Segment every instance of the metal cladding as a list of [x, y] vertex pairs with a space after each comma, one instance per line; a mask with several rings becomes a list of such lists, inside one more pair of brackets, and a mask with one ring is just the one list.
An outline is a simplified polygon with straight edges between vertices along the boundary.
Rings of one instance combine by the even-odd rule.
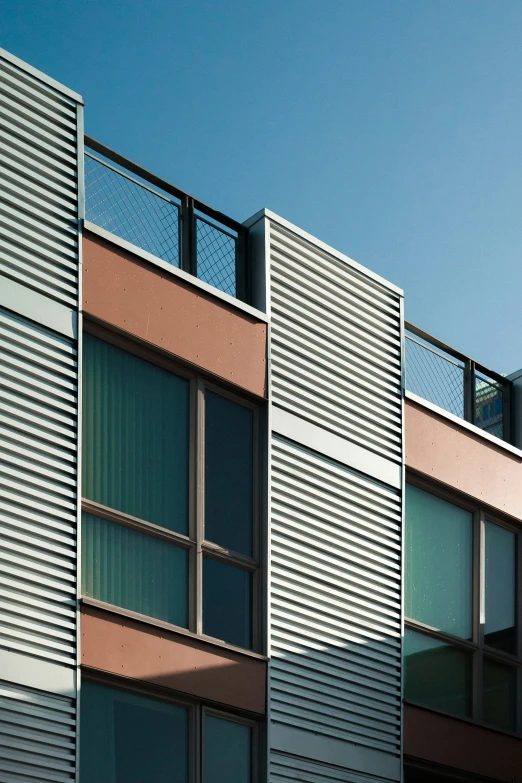
[[78, 500], [78, 376], [79, 208], [83, 184], [78, 139], [81, 122], [80, 97], [0, 49], [0, 358], [2, 369], [0, 383], [0, 659], [3, 677], [0, 686], [0, 779], [69, 781], [75, 778], [75, 751], [77, 638], [76, 617], [77, 590], [76, 577]]
[[271, 318], [270, 353], [270, 391], [271, 407], [269, 575], [269, 708], [270, 780], [274, 783], [292, 778], [318, 783], [334, 780], [400, 780], [401, 708], [402, 428], [402, 301], [398, 290], [272, 214], [263, 213], [267, 241], [269, 306]]

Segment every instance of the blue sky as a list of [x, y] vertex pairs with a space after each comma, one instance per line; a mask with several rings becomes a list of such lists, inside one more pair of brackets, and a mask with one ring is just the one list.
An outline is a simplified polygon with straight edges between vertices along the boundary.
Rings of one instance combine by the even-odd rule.
[[406, 289], [406, 318], [496, 370], [508, 373], [522, 366], [521, 306], [522, 288], [522, 3], [518, 0], [285, 0], [146, 0], [0, 0], [0, 45], [84, 95], [86, 106], [86, 132], [240, 221], [266, 206]]

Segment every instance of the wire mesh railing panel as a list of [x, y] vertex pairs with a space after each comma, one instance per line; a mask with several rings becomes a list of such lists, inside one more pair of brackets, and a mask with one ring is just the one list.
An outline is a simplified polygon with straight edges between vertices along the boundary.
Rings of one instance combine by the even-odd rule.
[[406, 335], [406, 388], [410, 391], [460, 418], [464, 418], [464, 368], [462, 364], [423, 344], [418, 340]]
[[234, 297], [237, 295], [236, 278], [236, 238], [221, 230], [216, 226], [196, 216], [197, 277], [207, 283]]
[[86, 219], [144, 250], [177, 267], [180, 266], [179, 216], [179, 206], [173, 201], [119, 172], [86, 152], [85, 159], [85, 183]]
[[482, 374], [476, 373], [475, 378], [475, 424], [483, 430], [496, 437], [503, 438], [504, 434], [504, 418], [503, 416], [504, 396], [502, 384], [486, 377]]

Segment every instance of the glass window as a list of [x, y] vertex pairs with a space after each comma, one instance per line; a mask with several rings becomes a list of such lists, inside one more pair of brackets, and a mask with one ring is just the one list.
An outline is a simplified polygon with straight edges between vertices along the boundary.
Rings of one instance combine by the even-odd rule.
[[240, 647], [250, 648], [252, 643], [251, 636], [251, 607], [252, 577], [250, 572], [211, 557], [204, 557], [203, 574], [203, 633], [220, 639]]
[[253, 499], [253, 410], [208, 390], [205, 396], [205, 539], [228, 549], [251, 556], [253, 541], [252, 531]]
[[516, 539], [515, 534], [496, 524], [485, 522], [485, 613], [484, 642], [489, 646], [511, 653], [516, 652], [515, 613], [515, 576], [516, 572], [515, 563], [515, 551]]
[[406, 699], [461, 717], [471, 717], [471, 684], [472, 654], [423, 634], [406, 629], [404, 641], [405, 684], [404, 695]]
[[80, 723], [81, 731], [80, 778], [83, 783], [188, 783], [189, 755], [188, 708], [128, 693], [85, 681], [82, 685], [80, 702], [81, 710]]
[[203, 740], [204, 744], [204, 783], [250, 783], [251, 779], [252, 730], [249, 726], [229, 720], [206, 714], [204, 718]]
[[106, 506], [186, 535], [188, 527], [189, 382], [89, 334], [85, 334], [83, 350], [83, 463], [82, 493], [84, 497]]
[[483, 669], [483, 709], [485, 722], [500, 728], [514, 731], [516, 722], [516, 669], [500, 664], [495, 661], [485, 658]]
[[188, 624], [187, 602], [187, 550], [153, 536], [143, 534], [135, 530], [84, 512], [82, 516], [82, 594], [117, 606], [184, 627]]
[[406, 600], [405, 612], [407, 616], [438, 629], [469, 640], [472, 634], [472, 514], [413, 485], [407, 485], [406, 496]]

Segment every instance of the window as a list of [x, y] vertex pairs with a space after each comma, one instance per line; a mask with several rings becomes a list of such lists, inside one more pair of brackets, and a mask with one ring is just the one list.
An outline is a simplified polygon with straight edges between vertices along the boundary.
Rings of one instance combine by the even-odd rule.
[[[207, 783], [253, 783], [255, 766], [256, 725], [251, 721], [229, 714], [207, 709], [200, 705], [160, 700], [87, 681], [82, 683], [80, 726], [80, 783], [157, 783], [186, 783], [203, 780]], [[200, 764], [198, 748], [202, 748], [202, 764]]]
[[517, 714], [517, 681], [521, 674], [521, 650], [520, 625], [517, 619], [520, 587], [517, 583], [517, 565], [520, 537], [516, 528], [466, 503], [455, 503], [426, 489], [427, 485], [420, 481], [406, 487], [405, 612], [404, 656], [405, 660], [405, 699], [460, 717], [470, 718], [497, 728], [512, 731], [520, 731], [522, 715]]
[[174, 375], [169, 364], [160, 366], [90, 334], [85, 334], [83, 354], [83, 439], [82, 592], [84, 596], [247, 649], [259, 647], [256, 598], [259, 594], [258, 487], [259, 410], [256, 405], [183, 371]]

